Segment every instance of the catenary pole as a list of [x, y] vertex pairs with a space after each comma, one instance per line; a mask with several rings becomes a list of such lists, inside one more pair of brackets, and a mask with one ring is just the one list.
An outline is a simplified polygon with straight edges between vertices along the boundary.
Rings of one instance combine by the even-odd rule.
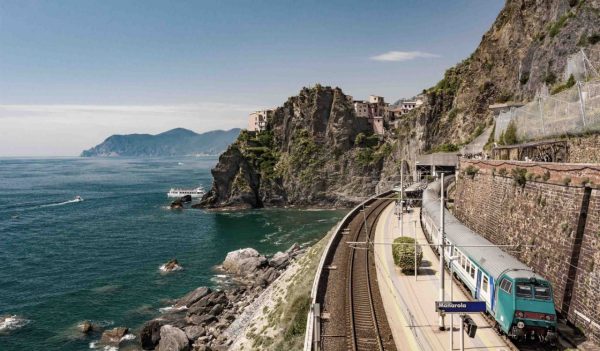
[[[444, 217], [444, 175], [445, 174], [441, 173], [440, 180], [441, 187], [440, 198], [440, 221], [439, 244], [439, 258], [440, 262], [439, 271], [440, 276], [439, 285], [439, 301], [445, 301], [444, 286], [445, 275], [444, 264], [444, 246], [445, 242]], [[444, 315], [440, 310], [439, 315], [439, 330], [445, 330], [444, 319]]]

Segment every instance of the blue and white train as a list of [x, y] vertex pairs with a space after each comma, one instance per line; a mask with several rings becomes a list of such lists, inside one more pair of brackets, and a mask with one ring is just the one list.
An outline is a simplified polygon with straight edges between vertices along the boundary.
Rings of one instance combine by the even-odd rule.
[[[444, 256], [448, 259], [454, 255], [452, 263], [455, 274], [470, 291], [474, 299], [485, 301], [488, 314], [496, 320], [496, 329], [515, 339], [537, 339], [541, 341], [554, 342], [557, 337], [557, 317], [553, 300], [552, 287], [550, 282], [516, 259], [460, 223], [448, 210], [444, 208], [446, 241]], [[440, 183], [437, 181], [429, 185], [423, 193], [421, 218], [422, 224], [431, 243], [439, 244], [440, 206]]]

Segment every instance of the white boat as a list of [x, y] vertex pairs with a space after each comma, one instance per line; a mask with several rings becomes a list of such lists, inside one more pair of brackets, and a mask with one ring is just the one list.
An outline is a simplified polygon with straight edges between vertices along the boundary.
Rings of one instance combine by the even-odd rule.
[[77, 197], [76, 195], [73, 201], [75, 202], [79, 202], [83, 201], [83, 198], [81, 196], [77, 195]]
[[168, 197], [173, 198], [179, 198], [188, 195], [192, 197], [193, 198], [198, 198], [202, 197], [205, 193], [204, 189], [202, 187], [198, 187], [196, 188], [191, 189], [175, 188], [171, 188], [169, 192], [167, 194]]

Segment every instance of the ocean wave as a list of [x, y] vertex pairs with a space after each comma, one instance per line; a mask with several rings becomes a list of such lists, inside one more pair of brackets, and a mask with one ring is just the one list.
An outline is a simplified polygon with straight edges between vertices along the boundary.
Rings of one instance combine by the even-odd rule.
[[7, 315], [3, 316], [0, 316], [0, 333], [9, 332], [14, 330], [19, 329], [30, 323], [31, 321], [23, 317], [15, 315]]
[[183, 267], [179, 265], [177, 265], [173, 268], [171, 270], [167, 270], [166, 268], [166, 264], [164, 264], [160, 266], [159, 269], [161, 272], [166, 273], [174, 271], [178, 271], [183, 270]]
[[97, 349], [97, 346], [99, 341], [93, 341], [89, 343], [89, 348], [92, 349]]
[[164, 313], [174, 311], [182, 311], [187, 309], [187, 307], [185, 306], [176, 307], [174, 306], [169, 306], [167, 307], [159, 308], [159, 312], [162, 313]]
[[123, 336], [120, 340], [121, 341], [133, 340], [137, 337], [133, 334], [127, 334]]

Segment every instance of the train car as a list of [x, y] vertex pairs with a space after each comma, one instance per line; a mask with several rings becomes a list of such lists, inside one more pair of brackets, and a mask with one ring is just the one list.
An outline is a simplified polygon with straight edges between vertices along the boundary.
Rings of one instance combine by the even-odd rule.
[[[557, 337], [557, 318], [552, 297], [552, 286], [548, 281], [512, 256], [460, 223], [448, 210], [444, 208], [446, 241], [444, 254], [446, 262], [450, 262], [450, 256], [455, 258], [448, 266], [470, 291], [474, 299], [485, 301], [488, 314], [496, 320], [496, 329], [515, 339], [531, 339], [554, 343]], [[439, 243], [439, 230], [441, 210], [440, 201], [440, 181], [430, 184], [423, 193], [421, 220], [426, 235], [433, 244]]]

